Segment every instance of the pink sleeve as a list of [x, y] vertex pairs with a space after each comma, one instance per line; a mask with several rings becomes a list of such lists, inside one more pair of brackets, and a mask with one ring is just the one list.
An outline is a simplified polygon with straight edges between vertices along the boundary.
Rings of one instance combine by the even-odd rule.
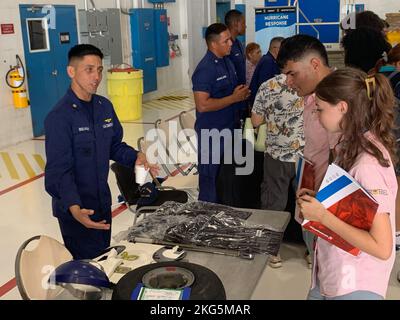
[[350, 174], [373, 196], [379, 205], [377, 212], [380, 213], [385, 213], [394, 214], [395, 206], [395, 195], [397, 190], [391, 190], [390, 181], [392, 178], [390, 174], [390, 170], [394, 168], [385, 168], [377, 164], [360, 164], [351, 169]]

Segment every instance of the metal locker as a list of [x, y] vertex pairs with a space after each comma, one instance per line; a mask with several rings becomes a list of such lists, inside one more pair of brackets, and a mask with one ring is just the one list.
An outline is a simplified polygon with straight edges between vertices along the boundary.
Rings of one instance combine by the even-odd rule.
[[129, 11], [130, 15], [132, 42], [132, 46], [133, 64], [135, 68], [143, 70], [144, 80], [143, 78], [144, 89], [144, 93], [157, 90], [156, 54], [154, 19], [154, 9], [142, 8], [140, 9], [132, 9]]

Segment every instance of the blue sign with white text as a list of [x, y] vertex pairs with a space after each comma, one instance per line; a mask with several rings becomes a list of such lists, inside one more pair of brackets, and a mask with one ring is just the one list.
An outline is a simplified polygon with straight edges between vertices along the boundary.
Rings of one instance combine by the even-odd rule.
[[272, 7], [270, 8], [261, 8], [255, 9], [255, 20], [256, 42], [261, 46], [263, 54], [268, 52], [269, 45], [271, 40], [275, 37], [282, 37], [286, 38], [292, 36], [296, 34], [297, 11], [296, 7]]

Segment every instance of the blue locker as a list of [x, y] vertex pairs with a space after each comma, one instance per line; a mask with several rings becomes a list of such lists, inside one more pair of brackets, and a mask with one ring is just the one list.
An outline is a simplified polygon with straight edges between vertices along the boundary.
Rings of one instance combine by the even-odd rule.
[[164, 67], [169, 65], [169, 46], [168, 42], [169, 38], [168, 31], [168, 24], [167, 11], [164, 9], [154, 9], [155, 38], [156, 52], [156, 67]]
[[132, 9], [129, 11], [130, 15], [130, 19], [132, 40], [132, 45], [133, 63], [135, 68], [143, 70], [144, 77], [143, 81], [144, 87], [144, 93], [145, 93], [157, 90], [156, 50], [155, 38], [154, 15], [153, 9], [143, 8], [139, 9]]

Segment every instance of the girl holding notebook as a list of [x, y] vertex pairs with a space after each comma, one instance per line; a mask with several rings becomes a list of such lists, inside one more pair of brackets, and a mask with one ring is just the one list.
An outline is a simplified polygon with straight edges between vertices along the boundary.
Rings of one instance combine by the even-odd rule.
[[320, 238], [316, 242], [312, 285], [308, 298], [314, 300], [332, 299], [337, 300], [373, 300], [385, 298], [390, 276], [395, 258], [395, 202], [397, 190], [397, 183], [393, 165], [396, 161], [396, 142], [393, 134], [394, 116], [394, 95], [388, 80], [382, 75], [367, 76], [364, 72], [350, 68], [335, 71], [320, 82], [316, 89], [317, 112], [322, 126], [331, 133], [340, 133], [341, 137], [337, 146], [335, 163], [345, 170], [375, 198], [379, 205], [378, 209], [369, 231], [356, 228], [333, 215], [315, 198], [315, 194], [309, 190], [303, 189], [298, 192], [298, 203], [305, 219], [322, 223], [349, 243], [362, 251], [359, 255], [355, 256]]

